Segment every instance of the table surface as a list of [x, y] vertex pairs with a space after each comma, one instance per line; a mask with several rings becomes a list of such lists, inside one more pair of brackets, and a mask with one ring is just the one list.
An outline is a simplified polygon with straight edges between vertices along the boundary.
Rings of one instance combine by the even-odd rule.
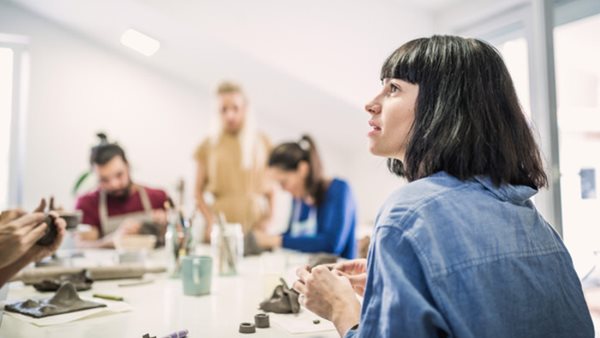
[[[167, 274], [148, 275], [144, 278], [155, 280], [149, 284], [125, 287], [117, 285], [131, 280], [107, 281], [95, 281], [92, 290], [79, 293], [90, 298], [92, 293], [103, 293], [123, 296], [126, 302], [134, 307], [132, 311], [88, 318], [61, 325], [41, 327], [26, 323], [5, 313], [0, 328], [0, 337], [44, 337], [48, 338], [57, 337], [65, 338], [72, 337], [100, 338], [113, 337], [141, 338], [146, 333], [159, 337], [184, 329], [189, 331], [188, 337], [307, 337], [339, 337], [335, 331], [327, 331], [316, 334], [292, 335], [285, 328], [279, 327], [271, 321], [271, 328], [258, 330], [252, 335], [238, 333], [239, 323], [244, 322], [253, 322], [254, 314], [259, 313], [258, 304], [272, 291], [274, 281], [280, 275], [292, 280], [294, 268], [307, 262], [307, 256], [287, 251], [279, 251], [258, 256], [245, 258], [241, 261], [238, 276], [213, 276], [211, 295], [195, 297], [183, 295], [181, 280], [168, 278]], [[10, 284], [8, 301], [42, 296], [31, 286], [26, 286], [19, 282]], [[102, 265], [109, 264], [116, 254], [114, 252], [93, 250], [85, 252], [85, 259], [95, 261]], [[154, 263], [164, 261], [164, 251], [154, 251], [148, 259]], [[199, 253], [208, 253], [208, 248], [199, 248]]]

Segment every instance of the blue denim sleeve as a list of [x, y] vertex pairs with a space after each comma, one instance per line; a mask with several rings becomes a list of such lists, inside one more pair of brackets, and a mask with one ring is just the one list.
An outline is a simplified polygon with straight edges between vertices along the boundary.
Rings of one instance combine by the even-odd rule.
[[358, 333], [353, 333], [357, 337], [403, 337], [419, 338], [444, 337], [449, 336], [449, 327], [434, 303], [423, 269], [423, 264], [410, 240], [399, 228], [387, 226], [380, 226], [375, 230], [374, 242], [369, 258], [368, 277]]
[[345, 334], [344, 338], [352, 338], [357, 337], [358, 333], [358, 330], [350, 330]]
[[332, 198], [324, 203], [322, 212], [325, 213], [322, 224], [318, 224], [319, 232], [316, 236], [306, 237], [293, 237], [286, 233], [282, 239], [282, 246], [286, 248], [298, 250], [306, 252], [328, 252], [340, 255], [344, 249], [353, 228], [355, 208], [351, 190], [348, 185], [343, 185], [340, 189], [333, 194], [331, 194]]

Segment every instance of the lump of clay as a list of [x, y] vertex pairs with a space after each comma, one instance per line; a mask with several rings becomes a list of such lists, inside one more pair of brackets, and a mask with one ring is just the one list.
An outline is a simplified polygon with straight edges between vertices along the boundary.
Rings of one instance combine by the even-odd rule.
[[339, 257], [334, 255], [325, 253], [319, 253], [321, 254], [316, 254], [311, 256], [309, 259], [308, 265], [312, 268], [319, 265], [328, 264], [332, 264], [337, 263], [338, 258]]
[[281, 284], [276, 287], [271, 297], [259, 304], [260, 309], [266, 312], [270, 312], [283, 314], [288, 313], [298, 313], [300, 310], [300, 305], [298, 299], [299, 293], [294, 290], [289, 288], [285, 280], [281, 279], [280, 278]]
[[75, 287], [76, 291], [85, 291], [91, 289], [93, 281], [89, 276], [88, 270], [82, 270], [81, 272], [73, 274], [68, 274], [62, 275], [56, 278], [45, 279], [37, 283], [32, 284], [36, 290], [42, 292], [53, 292], [58, 290], [63, 283], [67, 282], [71, 283]]
[[47, 225], [47, 227], [45, 231], [45, 233], [42, 238], [39, 239], [36, 243], [37, 245], [44, 246], [49, 246], [53, 244], [58, 234], [57, 228], [55, 222], [55, 218], [52, 214], [47, 214], [44, 221]]
[[249, 256], [258, 255], [266, 251], [270, 251], [259, 246], [253, 233], [249, 231], [249, 233], [244, 235], [244, 256]]
[[73, 284], [66, 282], [61, 286], [53, 297], [39, 300], [27, 300], [6, 305], [5, 310], [9, 312], [14, 312], [36, 318], [40, 318], [90, 309], [102, 307], [106, 307], [105, 304], [82, 300], [78, 295]]

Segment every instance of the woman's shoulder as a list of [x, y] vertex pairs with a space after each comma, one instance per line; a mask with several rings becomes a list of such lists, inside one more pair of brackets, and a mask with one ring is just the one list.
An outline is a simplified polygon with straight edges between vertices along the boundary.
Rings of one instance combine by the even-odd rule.
[[351, 189], [350, 185], [347, 180], [341, 178], [335, 177], [330, 180], [328, 190], [330, 192], [337, 193], [344, 192], [351, 193]]

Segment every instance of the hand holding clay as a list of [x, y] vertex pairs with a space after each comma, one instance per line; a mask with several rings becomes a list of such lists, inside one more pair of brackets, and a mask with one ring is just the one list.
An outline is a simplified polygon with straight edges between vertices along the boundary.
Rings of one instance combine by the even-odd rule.
[[44, 222], [45, 218], [44, 214], [39, 212], [23, 215], [23, 212], [12, 211], [4, 212], [2, 217], [3, 221], [0, 224], [0, 268], [7, 266], [13, 263], [30, 251], [35, 245], [38, 240], [44, 236], [47, 226]]
[[58, 216], [55, 212], [50, 212], [50, 217], [54, 219], [54, 225], [56, 229], [56, 235], [53, 241], [49, 242], [45, 242], [43, 245], [39, 245], [39, 240], [37, 245], [31, 248], [29, 253], [32, 261], [36, 262], [52, 254], [57, 251], [61, 244], [66, 232], [66, 221]]
[[129, 235], [138, 234], [142, 226], [142, 223], [134, 219], [127, 219], [120, 225], [117, 231], [118, 235]]
[[301, 294], [301, 304], [311, 311], [320, 316], [333, 322], [341, 336], [345, 335], [348, 329], [360, 321], [360, 304], [348, 279], [332, 271], [326, 266], [321, 265], [311, 269], [307, 266], [302, 267], [297, 270], [298, 281], [294, 283], [293, 288]]
[[168, 221], [167, 220], [167, 213], [162, 209], [156, 209], [152, 211], [152, 219], [154, 223], [162, 225], [166, 225]]

